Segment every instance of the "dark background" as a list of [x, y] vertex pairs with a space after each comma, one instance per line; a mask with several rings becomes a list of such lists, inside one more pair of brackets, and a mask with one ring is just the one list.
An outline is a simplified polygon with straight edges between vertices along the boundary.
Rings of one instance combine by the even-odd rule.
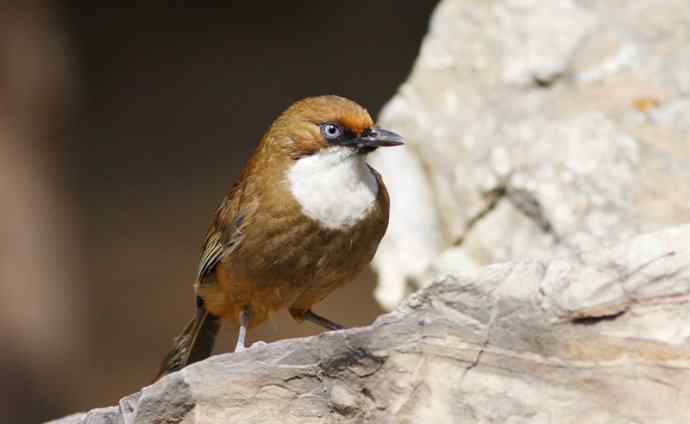
[[[105, 2], [25, 2], [25, 6], [0, 6], [0, 212], [4, 218], [0, 226], [0, 309], [2, 348], [0, 355], [0, 423], [36, 422], [81, 410], [110, 404], [149, 383], [173, 338], [194, 312], [192, 284], [202, 240], [218, 203], [272, 119], [295, 100], [311, 95], [340, 94], [358, 101], [375, 115], [408, 76], [436, 1], [379, 1], [373, 2], [251, 2], [227, 1], [222, 8], [184, 6], [105, 7]], [[354, 283], [338, 291], [316, 309], [325, 316], [349, 326], [369, 324], [381, 311], [372, 299], [374, 276], [371, 270]], [[251, 342], [319, 333], [319, 329], [307, 323], [296, 326], [285, 312], [249, 336]], [[217, 351], [226, 352], [234, 341], [234, 331], [222, 331]]]

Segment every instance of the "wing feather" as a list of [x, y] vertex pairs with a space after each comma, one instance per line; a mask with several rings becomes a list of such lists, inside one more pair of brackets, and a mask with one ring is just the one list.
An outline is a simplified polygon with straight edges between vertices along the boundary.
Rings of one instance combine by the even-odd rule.
[[226, 197], [217, 211], [216, 218], [208, 231], [201, 256], [197, 276], [197, 281], [202, 285], [213, 273], [216, 266], [240, 244], [243, 238], [244, 216], [240, 215], [232, 217], [228, 197]]

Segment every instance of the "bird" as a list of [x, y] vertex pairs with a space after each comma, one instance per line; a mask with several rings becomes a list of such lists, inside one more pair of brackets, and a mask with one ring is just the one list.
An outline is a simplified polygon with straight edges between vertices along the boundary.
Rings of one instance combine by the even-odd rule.
[[328, 330], [340, 330], [342, 326], [314, 312], [313, 307], [335, 290], [354, 278], [371, 261], [388, 226], [389, 214], [389, 196], [380, 174], [366, 162], [366, 156], [377, 148], [404, 145], [403, 136], [376, 126], [367, 110], [352, 100], [333, 94], [302, 99], [294, 103], [278, 116], [264, 135], [237, 180], [222, 201], [208, 230], [203, 245], [195, 284], [196, 310], [190, 322], [174, 340], [172, 349], [166, 356], [154, 381], [165, 375], [210, 356], [222, 321], [238, 329], [235, 352], [245, 349], [246, 331], [266, 322], [274, 312], [287, 308], [292, 318], [299, 322], [309, 321]]

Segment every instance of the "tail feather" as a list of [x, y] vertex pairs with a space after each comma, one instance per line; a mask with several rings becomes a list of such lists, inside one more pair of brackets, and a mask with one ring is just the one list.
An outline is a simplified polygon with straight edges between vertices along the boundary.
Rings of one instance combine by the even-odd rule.
[[202, 360], [210, 356], [214, 346], [216, 337], [219, 331], [221, 323], [219, 318], [208, 313], [203, 307], [199, 307], [196, 314], [183, 330], [181, 334], [175, 337], [172, 348], [165, 357], [162, 363], [159, 371], [154, 381], [155, 381], [168, 374], [181, 369], [188, 365]]

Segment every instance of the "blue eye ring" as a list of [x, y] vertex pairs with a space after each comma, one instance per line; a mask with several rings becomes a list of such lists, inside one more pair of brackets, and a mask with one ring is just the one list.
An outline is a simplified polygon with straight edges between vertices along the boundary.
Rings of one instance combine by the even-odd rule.
[[339, 125], [334, 123], [325, 123], [320, 125], [322, 135], [328, 140], [337, 140], [342, 136], [344, 132], [343, 128]]

